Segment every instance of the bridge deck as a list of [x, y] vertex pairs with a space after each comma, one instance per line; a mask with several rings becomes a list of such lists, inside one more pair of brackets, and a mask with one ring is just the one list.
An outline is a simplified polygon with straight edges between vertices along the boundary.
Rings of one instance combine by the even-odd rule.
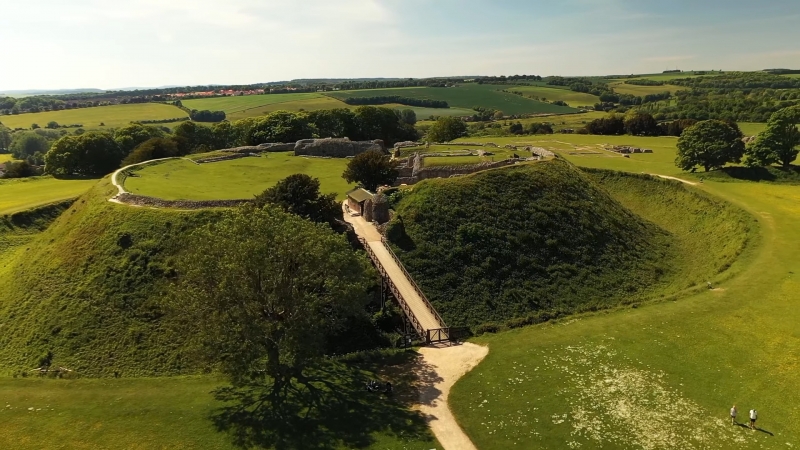
[[398, 300], [406, 304], [417, 321], [424, 330], [435, 330], [445, 327], [428, 307], [425, 300], [419, 295], [412, 280], [407, 277], [405, 272], [394, 258], [391, 252], [382, 241], [382, 237], [373, 224], [369, 223], [361, 216], [352, 216], [345, 210], [344, 217], [347, 222], [353, 225], [356, 233], [370, 248], [374, 257], [383, 268], [387, 276], [395, 286], [401, 297]]

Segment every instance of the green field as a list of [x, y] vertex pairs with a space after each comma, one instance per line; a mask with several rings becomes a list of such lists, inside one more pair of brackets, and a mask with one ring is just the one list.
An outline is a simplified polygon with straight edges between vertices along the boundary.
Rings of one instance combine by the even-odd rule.
[[31, 178], [0, 180], [0, 216], [30, 209], [47, 204], [77, 197], [87, 191], [92, 185], [96, 184], [97, 179], [79, 180], [63, 180], [50, 177], [35, 177]]
[[429, 88], [425, 87], [363, 90], [351, 91], [340, 91], [328, 93], [332, 97], [343, 100], [349, 97], [397, 96], [422, 99], [441, 100], [448, 102], [450, 107], [471, 109], [478, 106], [500, 110], [509, 115], [545, 113], [566, 113], [575, 112], [573, 108], [562, 107], [532, 100], [511, 93], [499, 92], [503, 89], [514, 91], [518, 86], [501, 86], [470, 84], [465, 84], [450, 88]]
[[[184, 111], [174, 106], [155, 103], [137, 104], [117, 105], [78, 109], [4, 116], [0, 116], [0, 122], [11, 128], [29, 128], [35, 123], [42, 127], [51, 121], [55, 121], [61, 125], [81, 124], [85, 129], [97, 129], [127, 126], [131, 121], [150, 120], [159, 120], [188, 117]], [[102, 122], [105, 126], [101, 127]]]
[[613, 82], [608, 85], [613, 88], [616, 93], [621, 94], [627, 94], [637, 96], [643, 96], [651, 94], [659, 94], [667, 91], [673, 94], [678, 91], [685, 88], [678, 86], [666, 84], [661, 86], [644, 86], [629, 84], [622, 82]]
[[13, 160], [13, 157], [9, 154], [0, 154], [0, 164]]
[[599, 97], [590, 94], [572, 91], [570, 90], [544, 86], [520, 86], [508, 90], [515, 91], [519, 91], [525, 94], [526, 96], [531, 95], [547, 101], [563, 101], [572, 107], [586, 106], [590, 106], [600, 102]]
[[742, 132], [746, 136], [754, 136], [762, 132], [766, 129], [766, 123], [752, 123], [740, 122], [738, 124]]
[[[698, 75], [694, 72], [690, 71], [685, 71], [681, 73], [670, 73], [650, 74], [646, 74], [636, 75], [633, 79], [647, 79], [659, 81], [670, 81], [676, 79], [689, 78], [693, 78], [705, 75]], [[718, 72], [708, 72], [708, 76], [718, 75]], [[621, 81], [624, 79], [614, 79], [611, 81]]]
[[186, 100], [182, 102], [184, 106], [190, 109], [219, 111], [223, 111], [227, 114], [240, 113], [253, 109], [270, 105], [295, 102], [321, 98], [322, 95], [315, 93], [293, 93], [291, 94], [280, 94], [237, 96]]
[[[800, 443], [800, 414], [795, 406], [800, 402], [800, 336], [797, 331], [800, 312], [796, 307], [800, 292], [796, 273], [800, 270], [800, 232], [795, 225], [800, 217], [800, 191], [796, 186], [745, 182], [713, 182], [706, 179], [698, 188], [747, 210], [759, 222], [760, 235], [751, 239], [751, 246], [732, 266], [714, 291], [703, 290], [676, 300], [569, 318], [561, 321], [482, 337], [475, 341], [490, 345], [489, 357], [457, 384], [449, 398], [458, 418], [479, 449], [528, 448], [654, 448], [664, 449], [721, 448], [790, 448]], [[676, 139], [585, 136], [566, 135], [538, 140], [541, 146], [552, 148], [579, 166], [593, 167], [676, 176], [697, 182], [704, 174], [682, 174], [673, 164]], [[663, 198], [634, 195], [631, 186], [609, 186], [612, 194], [628, 208], [676, 234], [691, 237], [692, 231]], [[727, 413], [732, 404], [738, 405], [741, 422], [753, 406], [760, 410], [759, 433], [730, 425]], [[636, 154], [627, 159], [597, 148], [600, 143], [628, 144], [654, 149], [654, 154]]]
[[235, 199], [248, 199], [272, 186], [285, 177], [297, 173], [304, 173], [320, 179], [322, 193], [336, 193], [338, 199], [344, 199], [346, 191], [352, 188], [341, 176], [348, 160], [335, 158], [331, 159], [295, 157], [291, 151], [284, 153], [264, 153], [261, 158], [251, 157], [214, 163], [198, 165], [183, 159], [169, 161], [140, 169], [135, 177], [129, 177], [125, 182], [126, 189], [131, 193], [171, 200], [185, 199], [190, 200]]

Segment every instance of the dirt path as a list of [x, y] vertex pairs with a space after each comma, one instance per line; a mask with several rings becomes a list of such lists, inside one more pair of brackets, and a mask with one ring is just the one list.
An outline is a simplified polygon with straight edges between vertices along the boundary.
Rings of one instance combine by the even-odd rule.
[[673, 180], [681, 182], [690, 185], [695, 186], [699, 184], [700, 183], [693, 182], [683, 179], [675, 177], [656, 174], [650, 174], [648, 175], [659, 177], [659, 178]]
[[458, 345], [437, 347], [426, 347], [419, 349], [424, 365], [430, 373], [427, 376], [428, 382], [420, 388], [420, 410], [426, 417], [430, 427], [437, 439], [445, 450], [476, 450], [475, 446], [457, 423], [448, 405], [448, 399], [450, 390], [457, 380], [480, 363], [488, 353], [488, 347], [468, 343]]

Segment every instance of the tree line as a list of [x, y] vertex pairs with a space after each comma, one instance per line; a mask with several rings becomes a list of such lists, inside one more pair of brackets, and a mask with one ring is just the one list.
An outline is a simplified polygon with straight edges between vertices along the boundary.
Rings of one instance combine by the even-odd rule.
[[22, 133], [20, 139], [31, 139], [33, 143], [24, 145], [26, 150], [20, 156], [32, 155], [43, 160], [46, 173], [58, 175], [101, 175], [106, 174], [124, 165], [160, 158], [184, 155], [240, 146], [251, 146], [274, 142], [295, 142], [302, 139], [325, 137], [341, 138], [348, 137], [354, 140], [382, 139], [388, 146], [400, 141], [415, 140], [419, 137], [413, 125], [416, 119], [412, 111], [399, 111], [384, 107], [362, 106], [353, 110], [341, 109], [301, 112], [278, 111], [259, 117], [248, 118], [232, 122], [219, 122], [212, 126], [202, 125], [195, 122], [181, 122], [170, 132], [166, 128], [135, 123], [110, 132], [89, 132], [79, 135], [60, 137], [52, 143], [35, 131]]
[[408, 106], [412, 106], [430, 108], [449, 108], [449, 104], [445, 101], [439, 100], [424, 99], [396, 96], [376, 96], [374, 97], [349, 97], [343, 100], [343, 102], [349, 105], [373, 105], [396, 104], [400, 104]]

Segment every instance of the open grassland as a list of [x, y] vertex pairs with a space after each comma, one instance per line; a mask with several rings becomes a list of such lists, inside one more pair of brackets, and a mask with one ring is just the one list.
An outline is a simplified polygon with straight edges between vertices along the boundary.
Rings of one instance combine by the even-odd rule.
[[101, 129], [126, 126], [132, 121], [153, 120], [161, 120], [188, 117], [186, 112], [174, 106], [156, 103], [117, 105], [78, 109], [14, 115], [0, 116], [0, 122], [10, 128], [30, 128], [33, 123], [43, 127], [52, 120], [62, 125], [72, 125], [79, 124], [85, 129]]
[[349, 97], [397, 96], [422, 99], [441, 100], [448, 102], [450, 107], [471, 109], [477, 107], [490, 108], [500, 110], [509, 115], [545, 113], [566, 113], [575, 112], [574, 108], [562, 107], [540, 102], [513, 94], [500, 91], [505, 89], [511, 91], [515, 90], [517, 86], [502, 86], [471, 84], [466, 84], [450, 88], [427, 88], [429, 87], [381, 89], [349, 91], [342, 91], [327, 93], [332, 97], [343, 100]]
[[[670, 73], [650, 74], [646, 74], [638, 75], [634, 78], [630, 79], [646, 79], [658, 81], [663, 81], [667, 82], [675, 79], [690, 78], [695, 78], [701, 76], [709, 76], [718, 75], [718, 72], [707, 72], [707, 75], [699, 75], [694, 72], [690, 71], [685, 71], [680, 73]], [[609, 81], [621, 81], [625, 79], [613, 79]]]
[[[720, 183], [707, 180], [695, 187], [744, 209], [758, 221], [758, 231], [747, 250], [731, 266], [713, 292], [702, 288], [697, 293], [669, 301], [569, 318], [563, 321], [477, 338], [477, 342], [490, 345], [490, 354], [482, 364], [457, 384], [450, 398], [457, 417], [479, 449], [528, 448], [688, 449], [701, 448], [795, 448], [800, 442], [800, 413], [796, 407], [800, 399], [800, 336], [797, 330], [800, 313], [796, 306], [800, 298], [800, 232], [795, 225], [800, 217], [800, 191], [796, 186], [745, 182]], [[676, 176], [697, 182], [704, 174], [683, 174], [671, 164], [676, 150], [669, 138], [617, 138], [594, 136], [561, 136], [561, 142], [544, 143], [577, 165]], [[679, 236], [691, 236], [686, 217], [698, 214], [670, 204], [668, 198], [632, 185], [609, 184], [610, 193], [629, 209]], [[634, 155], [629, 158], [575, 150], [615, 140], [656, 150], [654, 154]], [[740, 422], [746, 421], [750, 407], [760, 411], [757, 433], [731, 424], [727, 413], [733, 403], [738, 406]]]
[[762, 132], [766, 129], [766, 123], [753, 123], [741, 122], [737, 124], [745, 136], [754, 136]]
[[0, 180], [0, 215], [11, 214], [16, 212], [34, 208], [42, 205], [77, 197], [85, 192], [96, 183], [97, 179], [58, 179], [47, 176], [19, 179]]
[[527, 96], [534, 96], [546, 101], [565, 101], [570, 107], [588, 106], [593, 105], [599, 102], [599, 97], [590, 94], [572, 91], [567, 89], [563, 89], [545, 86], [517, 86], [508, 90], [521, 92]]
[[13, 160], [13, 157], [9, 154], [0, 154], [0, 164]]
[[291, 151], [282, 153], [265, 153], [260, 157], [252, 157], [199, 165], [183, 159], [173, 160], [143, 168], [136, 172], [136, 176], [126, 178], [125, 187], [131, 193], [172, 200], [248, 199], [274, 185], [280, 180], [292, 174], [303, 173], [320, 179], [322, 193], [336, 193], [338, 199], [345, 199], [345, 193], [352, 187], [341, 177], [348, 160], [335, 158], [330, 159], [297, 157]]
[[669, 92], [673, 94], [678, 91], [685, 88], [679, 86], [666, 84], [659, 86], [644, 86], [631, 84], [627, 84], [624, 82], [616, 82], [608, 84], [617, 94], [627, 94], [637, 96], [645, 96], [651, 94], [657, 94], [665, 92]]
[[238, 112], [228, 115], [228, 120], [236, 120], [244, 118], [257, 116], [280, 110], [293, 111], [291, 112], [321, 110], [341, 108], [354, 108], [334, 98], [323, 96], [308, 98], [308, 99], [269, 104]]
[[291, 94], [276, 94], [260, 95], [238, 96], [186, 100], [182, 102], [185, 107], [192, 109], [202, 110], [223, 111], [227, 114], [240, 113], [248, 110], [275, 104], [288, 103], [303, 101], [320, 98], [322, 95], [315, 93], [293, 93]]
[[[406, 409], [402, 403], [367, 393], [359, 386], [340, 386], [338, 395], [347, 399], [324, 408], [325, 418], [298, 423], [287, 420], [281, 423], [244, 412], [235, 417], [232, 412], [240, 407], [239, 403], [221, 401], [212, 393], [225, 386], [224, 382], [212, 376], [196, 377], [54, 380], [50, 379], [2, 379], [0, 385], [0, 448], [17, 449], [59, 448], [82, 449], [187, 449], [288, 448], [346, 449], [359, 448], [387, 450], [440, 449], [419, 415]], [[371, 371], [357, 374], [365, 378], [373, 375]], [[284, 437], [276, 437], [275, 430], [280, 430]]]

